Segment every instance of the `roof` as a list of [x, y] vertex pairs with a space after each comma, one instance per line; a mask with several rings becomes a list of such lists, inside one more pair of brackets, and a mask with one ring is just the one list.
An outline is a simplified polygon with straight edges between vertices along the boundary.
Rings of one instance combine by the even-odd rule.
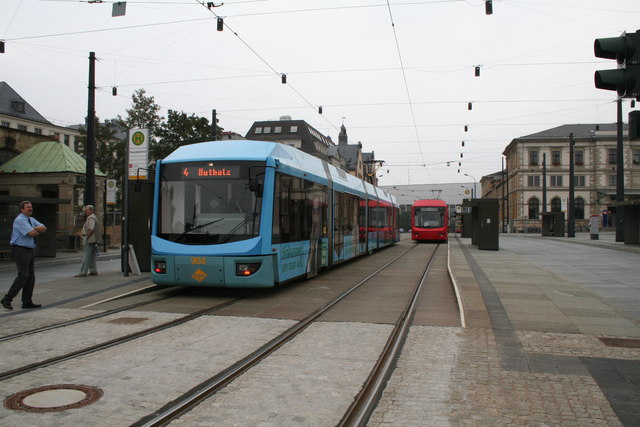
[[342, 157], [346, 160], [346, 165], [348, 170], [355, 170], [357, 167], [358, 154], [361, 149], [361, 145], [349, 145], [338, 145], [338, 151]]
[[0, 82], [0, 114], [19, 118], [32, 121], [40, 122], [51, 125], [52, 124], [38, 112], [27, 102], [12, 88], [5, 82]]
[[[6, 162], [0, 166], [0, 173], [47, 173], [62, 172], [82, 174], [86, 174], [86, 160], [81, 156], [59, 141], [51, 141], [37, 144], [23, 153]], [[96, 168], [96, 175], [101, 176], [106, 175]]]
[[[279, 141], [291, 139], [298, 139], [304, 141], [320, 141], [327, 147], [334, 145], [330, 137], [323, 135], [304, 120], [288, 120], [277, 120], [257, 121], [253, 123], [249, 131], [245, 136], [246, 139], [256, 140]], [[280, 128], [278, 133], [274, 132], [276, 127]], [[256, 128], [260, 128], [260, 133], [256, 133]], [[269, 128], [269, 132], [264, 132], [264, 128]], [[297, 130], [291, 131], [292, 126]]]
[[604, 123], [602, 124], [567, 124], [518, 138], [516, 139], [552, 139], [569, 138], [570, 133], [573, 133], [575, 138], [587, 138], [595, 136], [597, 131], [602, 132], [617, 132], [616, 123]]

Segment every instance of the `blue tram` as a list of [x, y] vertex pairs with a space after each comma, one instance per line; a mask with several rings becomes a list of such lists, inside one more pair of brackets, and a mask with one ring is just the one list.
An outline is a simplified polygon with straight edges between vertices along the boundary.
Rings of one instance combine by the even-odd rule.
[[240, 140], [204, 142], [180, 147], [166, 158], [157, 162], [151, 243], [152, 251], [152, 279], [155, 284], [212, 287], [271, 287], [297, 278], [314, 276], [323, 269], [398, 241], [398, 204], [393, 196], [315, 157], [283, 144], [269, 142]]

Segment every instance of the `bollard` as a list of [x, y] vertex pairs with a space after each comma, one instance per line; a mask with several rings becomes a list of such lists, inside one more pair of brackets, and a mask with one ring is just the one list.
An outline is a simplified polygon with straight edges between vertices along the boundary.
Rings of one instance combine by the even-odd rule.
[[593, 240], [599, 240], [599, 216], [597, 215], [591, 215], [590, 220], [591, 220], [590, 227], [590, 239]]

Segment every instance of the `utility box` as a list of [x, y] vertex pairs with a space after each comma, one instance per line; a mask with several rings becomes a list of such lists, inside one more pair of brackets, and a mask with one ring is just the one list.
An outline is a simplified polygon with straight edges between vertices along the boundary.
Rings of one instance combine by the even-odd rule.
[[[154, 184], [152, 175], [151, 180], [138, 182], [132, 181], [129, 182], [128, 243], [133, 246], [140, 270], [143, 272], [149, 272], [151, 268], [151, 227], [154, 196]], [[123, 251], [123, 256], [129, 251]]]
[[472, 216], [471, 212], [463, 212], [462, 215], [462, 231], [461, 236], [464, 238], [468, 238], [472, 237], [473, 232], [472, 221]]
[[477, 202], [476, 226], [474, 230], [477, 234], [477, 242], [479, 250], [499, 250], [499, 216], [498, 218], [499, 206], [498, 199], [479, 199]]
[[542, 236], [557, 237], [564, 237], [565, 219], [564, 212], [546, 212], [541, 214], [542, 216]]
[[624, 244], [640, 244], [640, 205], [634, 205], [630, 204], [624, 206]]
[[599, 216], [597, 215], [591, 215], [590, 222], [590, 240], [599, 240]]
[[[479, 250], [499, 250], [499, 206], [498, 199], [471, 199], [473, 200], [463, 202], [463, 207], [471, 209], [471, 218], [472, 244], [477, 245]], [[465, 230], [467, 228], [465, 223]]]

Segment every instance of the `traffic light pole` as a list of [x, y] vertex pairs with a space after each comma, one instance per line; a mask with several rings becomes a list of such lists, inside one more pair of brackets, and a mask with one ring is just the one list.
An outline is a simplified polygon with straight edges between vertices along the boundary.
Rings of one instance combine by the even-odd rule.
[[569, 157], [570, 155], [569, 164], [569, 189], [568, 212], [568, 216], [567, 237], [575, 237], [575, 188], [574, 153], [574, 148], [575, 144], [574, 135], [571, 131], [569, 138]]
[[624, 206], [621, 205], [624, 200], [624, 174], [623, 139], [622, 104], [622, 98], [618, 96], [617, 103], [617, 145], [616, 162], [617, 166], [616, 187], [616, 202], [618, 202], [616, 206], [616, 242], [624, 242]]
[[87, 131], [87, 135], [85, 151], [86, 164], [85, 177], [85, 196], [84, 205], [95, 205], [95, 142], [95, 63], [96, 61], [95, 52], [90, 52], [88, 98], [88, 109], [86, 127]]

